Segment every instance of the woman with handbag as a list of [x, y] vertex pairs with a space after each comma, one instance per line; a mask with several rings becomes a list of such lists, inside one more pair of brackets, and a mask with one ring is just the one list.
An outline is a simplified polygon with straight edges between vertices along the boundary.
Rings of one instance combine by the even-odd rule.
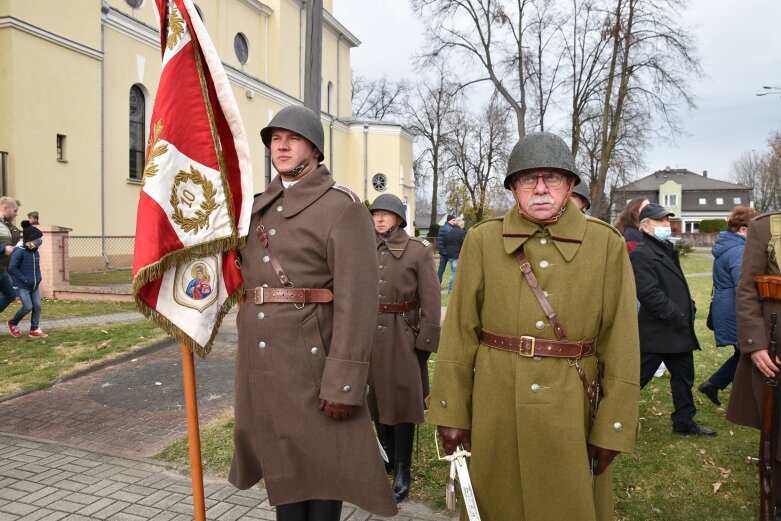
[[698, 390], [705, 395], [717, 406], [721, 405], [718, 395], [719, 391], [725, 389], [733, 380], [740, 355], [737, 344], [735, 297], [742, 261], [748, 222], [759, 213], [751, 208], [737, 205], [732, 211], [728, 219], [728, 231], [721, 231], [711, 252], [715, 259], [713, 269], [713, 294], [708, 318], [713, 327], [717, 347], [733, 346], [734, 352], [710, 378], [698, 386]]

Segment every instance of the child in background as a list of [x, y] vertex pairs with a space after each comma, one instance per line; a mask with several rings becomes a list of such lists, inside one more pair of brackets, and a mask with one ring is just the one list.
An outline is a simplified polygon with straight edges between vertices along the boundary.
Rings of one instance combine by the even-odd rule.
[[41, 310], [40, 283], [42, 279], [40, 267], [40, 255], [37, 248], [42, 244], [42, 232], [25, 219], [22, 223], [22, 246], [15, 249], [10, 257], [8, 271], [12, 277], [14, 284], [18, 289], [18, 295], [23, 305], [7, 323], [10, 333], [17, 338], [21, 336], [21, 332], [18, 327], [19, 322], [32, 310], [31, 324], [29, 336], [35, 338], [44, 338], [48, 336], [39, 326]]

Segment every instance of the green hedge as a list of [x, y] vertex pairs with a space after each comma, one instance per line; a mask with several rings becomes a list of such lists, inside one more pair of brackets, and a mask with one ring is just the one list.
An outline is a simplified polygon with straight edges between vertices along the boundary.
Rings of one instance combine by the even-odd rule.
[[727, 229], [727, 221], [723, 219], [708, 219], [700, 221], [699, 226], [699, 233], [710, 233], [723, 231]]

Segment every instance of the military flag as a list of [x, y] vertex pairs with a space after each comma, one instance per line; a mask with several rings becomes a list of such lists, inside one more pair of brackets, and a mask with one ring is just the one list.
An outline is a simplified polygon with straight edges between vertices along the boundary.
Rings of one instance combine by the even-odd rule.
[[202, 358], [208, 354], [222, 319], [240, 295], [242, 279], [238, 267], [236, 250], [247, 235], [253, 194], [250, 154], [245, 129], [222, 63], [191, 0], [155, 0], [159, 14], [162, 57], [162, 71], [152, 114], [151, 127], [137, 215], [133, 273], [134, 296], [141, 311]]

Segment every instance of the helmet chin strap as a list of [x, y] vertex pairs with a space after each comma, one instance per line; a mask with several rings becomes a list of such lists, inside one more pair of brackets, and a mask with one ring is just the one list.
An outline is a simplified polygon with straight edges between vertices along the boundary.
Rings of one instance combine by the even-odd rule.
[[284, 174], [292, 177], [296, 177], [302, 173], [307, 167], [311, 162], [315, 150], [313, 149], [309, 156], [305, 159], [297, 166], [288, 172], [285, 172]]

